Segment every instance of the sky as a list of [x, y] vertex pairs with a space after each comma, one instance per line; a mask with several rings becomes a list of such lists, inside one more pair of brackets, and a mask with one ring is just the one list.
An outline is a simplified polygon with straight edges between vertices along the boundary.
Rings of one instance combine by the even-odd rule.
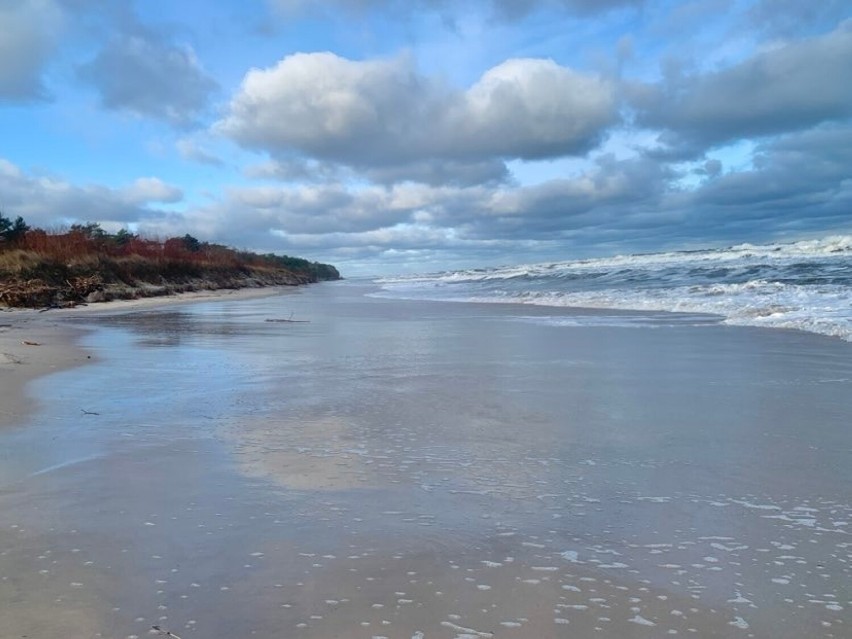
[[52, 231], [86, 221], [160, 238], [189, 233], [200, 239], [255, 251], [296, 255], [337, 265], [345, 276], [429, 271], [801, 239], [852, 233], [852, 4], [846, 0], [406, 0], [0, 0], [0, 213]]

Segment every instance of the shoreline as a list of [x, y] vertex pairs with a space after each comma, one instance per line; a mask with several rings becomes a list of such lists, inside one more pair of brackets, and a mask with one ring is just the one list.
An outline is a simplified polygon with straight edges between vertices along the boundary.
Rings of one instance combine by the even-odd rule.
[[17, 310], [0, 314], [0, 407], [0, 430], [15, 425], [22, 425], [37, 409], [38, 399], [29, 395], [26, 389], [29, 384], [36, 379], [53, 373], [83, 365], [92, 361], [92, 356], [79, 346], [79, 341], [86, 329], [69, 325], [55, 316], [48, 317], [34, 310]]
[[47, 311], [15, 308], [0, 309], [0, 408], [0, 429], [23, 425], [37, 408], [39, 399], [28, 394], [27, 387], [33, 381], [44, 376], [95, 362], [95, 357], [80, 345], [80, 339], [91, 329], [67, 322], [67, 318], [104, 316], [199, 302], [253, 299], [273, 296], [294, 291], [290, 286], [272, 286], [256, 288], [208, 290], [180, 293], [174, 295], [93, 303], [65, 309], [51, 309]]

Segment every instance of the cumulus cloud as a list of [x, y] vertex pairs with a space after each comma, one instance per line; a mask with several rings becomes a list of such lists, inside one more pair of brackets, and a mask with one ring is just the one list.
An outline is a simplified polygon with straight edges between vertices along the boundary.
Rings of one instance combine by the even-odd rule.
[[109, 109], [128, 112], [140, 116], [156, 118], [177, 126], [187, 126], [193, 124], [206, 107], [209, 99], [217, 84], [202, 69], [191, 47], [172, 44], [156, 34], [155, 33], [122, 34], [115, 37], [89, 62], [79, 68], [78, 76], [98, 91], [103, 106]]
[[20, 0], [11, 2], [0, 2], [0, 100], [23, 101], [45, 99], [48, 93], [43, 83], [42, 74], [57, 43], [64, 19], [62, 9], [52, 0]]
[[[428, 236], [430, 242], [449, 237], [466, 242], [553, 240], [601, 224], [627, 225], [631, 211], [651, 209], [656, 204], [669, 176], [663, 167], [647, 159], [623, 161], [604, 155], [590, 170], [577, 175], [532, 186], [436, 186], [408, 183], [387, 187], [371, 186], [356, 188], [340, 184], [254, 186], [229, 189], [221, 201], [191, 211], [187, 219], [193, 227], [204, 229], [213, 238], [271, 251], [284, 238], [309, 242], [312, 246], [343, 247], [349, 242], [381, 245], [386, 248], [394, 247], [425, 248], [417, 243]], [[156, 227], [157, 232], [170, 235], [178, 230], [165, 224]]]
[[754, 169], [728, 173], [708, 182], [695, 193], [695, 205], [714, 208], [717, 217], [724, 214], [726, 220], [734, 219], [743, 222], [758, 219], [771, 219], [787, 228], [793, 225], [811, 226], [819, 218], [831, 218], [834, 226], [849, 221], [849, 212], [852, 205], [852, 182], [849, 178], [849, 168], [852, 164], [852, 127], [827, 126], [782, 137], [760, 145], [755, 152]]
[[494, 156], [528, 159], [538, 159], [585, 153], [598, 143], [605, 128], [616, 120], [616, 104], [612, 86], [602, 78], [582, 74], [548, 60], [532, 59], [514, 59], [503, 63], [487, 71], [478, 82], [465, 93], [459, 113], [451, 114], [452, 126], [449, 134], [469, 137], [464, 141], [472, 145], [474, 156]]
[[183, 196], [181, 190], [154, 177], [141, 178], [124, 187], [112, 188], [99, 185], [76, 185], [58, 177], [29, 174], [7, 160], [0, 158], [0, 192], [3, 198], [4, 215], [21, 216], [31, 225], [51, 228], [62, 221], [79, 222], [88, 221], [123, 224], [164, 216], [163, 212], [150, 205], [161, 203], [173, 203], [181, 200]]
[[489, 70], [467, 91], [455, 90], [418, 73], [406, 57], [387, 60], [353, 61], [328, 53], [290, 55], [271, 68], [249, 72], [216, 129], [247, 148], [265, 151], [278, 158], [301, 156], [348, 165], [360, 170], [394, 170], [402, 178], [405, 167], [411, 169], [409, 178], [436, 182], [427, 175], [436, 170], [435, 160], [457, 162], [490, 179], [502, 172], [493, 161], [509, 159], [542, 159], [584, 153], [595, 146], [617, 118], [616, 92], [610, 83], [597, 76], [583, 74], [544, 59], [512, 59]]
[[241, 226], [288, 233], [317, 234], [338, 232], [345, 233], [374, 230], [408, 221], [415, 212], [432, 204], [441, 191], [418, 185], [400, 185], [390, 189], [372, 187], [350, 189], [342, 185], [312, 185], [293, 187], [246, 187], [230, 189], [225, 204], [226, 214], [223, 219], [230, 218], [230, 211], [240, 211]]
[[852, 21], [847, 21], [828, 34], [801, 41], [794, 41], [763, 51], [736, 65], [719, 71], [683, 77], [670, 77], [662, 85], [633, 88], [633, 101], [638, 110], [638, 123], [662, 131], [660, 141], [675, 153], [698, 155], [708, 148], [721, 145], [740, 138], [750, 138], [805, 129], [827, 121], [838, 121], [852, 116], [852, 25]]
[[123, 188], [120, 192], [129, 204], [141, 205], [152, 202], [171, 203], [180, 202], [183, 198], [183, 192], [177, 187], [170, 185], [155, 177], [143, 177], [135, 180], [130, 186]]

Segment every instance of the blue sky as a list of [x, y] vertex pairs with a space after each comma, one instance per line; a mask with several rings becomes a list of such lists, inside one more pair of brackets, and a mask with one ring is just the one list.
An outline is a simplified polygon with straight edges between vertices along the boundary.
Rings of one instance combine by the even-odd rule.
[[645, 0], [255, 0], [244, 1], [0, 0], [0, 211], [48, 229], [85, 221], [161, 237], [186, 234], [247, 249], [299, 255], [336, 264], [348, 275], [419, 271], [782, 240], [852, 232], [852, 6], [844, 0], [696, 0], [688, 2]]

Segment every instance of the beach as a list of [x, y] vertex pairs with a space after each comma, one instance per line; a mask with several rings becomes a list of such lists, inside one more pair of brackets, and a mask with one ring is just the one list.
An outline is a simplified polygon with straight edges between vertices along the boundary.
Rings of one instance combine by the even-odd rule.
[[798, 331], [722, 325], [698, 316], [627, 312], [378, 298], [371, 282], [353, 281], [181, 301], [99, 305], [68, 311], [0, 313], [0, 637], [144, 637], [169, 632], [180, 637], [424, 638], [694, 637], [846, 637], [852, 632], [852, 431], [852, 342]]

